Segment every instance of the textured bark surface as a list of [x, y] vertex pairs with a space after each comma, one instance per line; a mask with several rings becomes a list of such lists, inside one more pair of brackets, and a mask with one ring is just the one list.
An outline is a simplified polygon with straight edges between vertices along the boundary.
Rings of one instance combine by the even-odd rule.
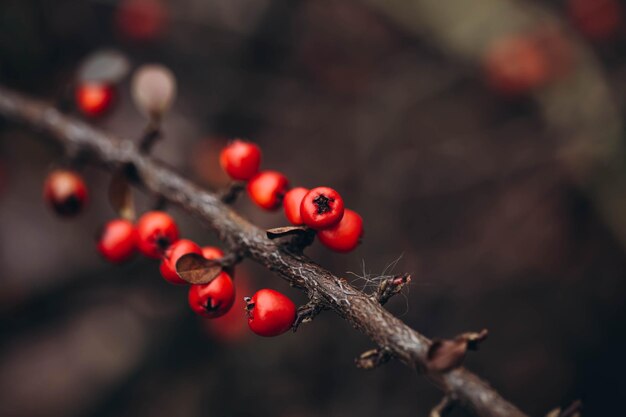
[[[226, 244], [278, 274], [292, 285], [304, 290], [310, 298], [331, 309], [382, 348], [386, 349], [395, 357], [414, 370], [423, 372], [427, 354], [431, 341], [405, 324], [382, 307], [375, 298], [356, 289], [343, 279], [335, 275], [288, 247], [266, 237], [266, 232], [251, 224], [222, 202], [219, 196], [200, 188], [165, 165], [141, 153], [133, 142], [119, 138], [96, 129], [81, 121], [64, 115], [51, 106], [0, 87], [0, 113], [7, 119], [20, 122], [45, 133], [62, 145], [69, 154], [84, 156], [113, 170], [124, 167], [143, 188], [180, 206], [206, 223]], [[478, 415], [485, 417], [524, 417], [524, 413], [508, 402], [485, 382], [463, 367], [444, 374], [426, 374], [435, 384]]]

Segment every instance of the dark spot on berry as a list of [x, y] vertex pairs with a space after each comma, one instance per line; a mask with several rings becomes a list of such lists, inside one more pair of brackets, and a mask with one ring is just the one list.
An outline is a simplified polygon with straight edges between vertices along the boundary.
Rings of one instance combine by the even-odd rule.
[[214, 312], [218, 310], [221, 304], [222, 303], [218, 302], [214, 304], [212, 298], [208, 298], [204, 307], [206, 311], [210, 312]]
[[329, 198], [322, 194], [321, 194], [316, 197], [313, 201], [317, 208], [317, 214], [323, 214], [331, 211], [331, 203], [335, 201], [334, 199]]

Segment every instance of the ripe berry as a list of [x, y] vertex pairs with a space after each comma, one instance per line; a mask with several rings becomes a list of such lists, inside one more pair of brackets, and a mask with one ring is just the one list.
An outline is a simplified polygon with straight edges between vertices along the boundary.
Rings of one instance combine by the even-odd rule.
[[83, 180], [80, 175], [73, 171], [65, 170], [55, 170], [50, 173], [47, 178], [44, 185], [44, 198], [51, 207], [55, 210], [57, 214], [68, 217], [74, 216], [80, 212], [88, 200], [87, 188]]
[[216, 247], [210, 246], [206, 246], [202, 248], [202, 254], [205, 259], [217, 259], [221, 258], [225, 255], [224, 254], [222, 250]]
[[127, 260], [135, 253], [137, 246], [137, 232], [135, 227], [132, 222], [124, 219], [114, 219], [104, 225], [99, 235], [97, 245], [98, 250], [105, 259], [111, 262], [116, 263], [122, 262]]
[[284, 211], [285, 215], [289, 222], [295, 225], [302, 225], [303, 223], [302, 217], [300, 214], [300, 209], [301, 203], [304, 197], [309, 191], [308, 189], [302, 187], [298, 187], [290, 190], [284, 196], [283, 203]]
[[117, 26], [122, 34], [131, 39], [139, 41], [151, 41], [160, 37], [166, 30], [169, 23], [170, 13], [166, 3], [161, 0], [122, 0], [119, 4], [115, 17]]
[[322, 229], [330, 227], [338, 223], [344, 215], [344, 203], [342, 197], [334, 190], [328, 187], [318, 187], [309, 191], [302, 200], [300, 207], [300, 212], [303, 223], [314, 229]]
[[240, 140], [235, 140], [223, 149], [220, 155], [220, 163], [225, 172], [233, 179], [238, 180], [245, 181], [249, 180], [258, 173], [261, 159], [261, 152], [258, 146], [253, 143]]
[[144, 214], [137, 222], [138, 242], [138, 247], [141, 253], [150, 258], [158, 259], [170, 245], [178, 240], [179, 236], [178, 227], [172, 218], [167, 214], [161, 211], [152, 211]]
[[623, 13], [622, 6], [618, 0], [568, 0], [568, 12], [575, 25], [583, 34], [592, 39], [597, 40], [605, 40], [610, 38], [617, 34], [623, 21]]
[[189, 288], [188, 299], [189, 305], [195, 313], [206, 318], [216, 318], [222, 316], [227, 313], [235, 302], [235, 288], [232, 280], [227, 273], [223, 272], [209, 284], [193, 285]]
[[92, 117], [100, 116], [109, 109], [113, 101], [114, 95], [114, 90], [112, 86], [96, 82], [88, 82], [82, 84], [77, 87], [75, 97], [78, 109], [85, 115]]
[[279, 172], [273, 171], [263, 171], [254, 176], [249, 182], [247, 186], [247, 190], [250, 197], [257, 205], [266, 210], [275, 210], [280, 206], [282, 199], [288, 188], [289, 184], [287, 178]]
[[518, 95], [527, 92], [544, 84], [549, 76], [548, 62], [539, 45], [530, 35], [506, 37], [496, 40], [488, 49], [484, 59], [484, 65], [488, 83], [498, 92], [505, 95]]
[[248, 324], [251, 330], [258, 335], [268, 337], [280, 335], [290, 329], [296, 317], [296, 306], [289, 298], [279, 292], [269, 289], [263, 289], [256, 292], [251, 299], [246, 299], [247, 305], [246, 309], [248, 313]]
[[339, 252], [348, 252], [354, 249], [358, 244], [363, 233], [363, 222], [361, 216], [349, 209], [346, 209], [343, 217], [339, 223], [327, 229], [319, 231], [317, 235], [321, 243], [333, 250]]
[[160, 269], [161, 274], [165, 280], [173, 284], [186, 284], [187, 282], [180, 278], [176, 270], [176, 263], [182, 256], [191, 253], [202, 254], [202, 250], [195, 242], [185, 239], [181, 239], [172, 244], [167, 249], [164, 254], [161, 262]]

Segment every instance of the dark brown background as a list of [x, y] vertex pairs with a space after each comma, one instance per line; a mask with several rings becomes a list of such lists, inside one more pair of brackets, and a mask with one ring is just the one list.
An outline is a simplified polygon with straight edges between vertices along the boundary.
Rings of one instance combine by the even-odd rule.
[[[156, 61], [171, 67], [178, 79], [179, 97], [165, 124], [165, 139], [155, 147], [155, 155], [212, 188], [224, 183], [215, 156], [225, 137], [240, 136], [255, 140], [264, 149], [264, 167], [284, 171], [295, 185], [333, 185], [365, 219], [366, 236], [362, 245], [350, 255], [333, 254], [316, 244], [308, 253], [323, 265], [363, 286], [368, 282], [346, 273], [374, 276], [398, 259], [395, 271], [413, 273], [411, 291], [390, 303], [389, 308], [428, 337], [450, 337], [467, 330], [490, 329], [490, 341], [468, 359], [468, 366], [489, 380], [503, 395], [532, 415], [543, 415], [551, 408], [581, 397], [588, 416], [620, 413], [624, 383], [624, 248], [614, 220], [602, 215], [594, 192], [573, 179], [593, 174], [575, 172], [559, 159], [559, 144], [567, 138], [544, 117], [538, 99], [504, 99], [488, 89], [476, 60], [453, 53], [428, 31], [420, 36], [368, 2], [353, 0], [183, 0], [164, 2], [170, 13], [168, 26], [156, 40], [137, 42], [115, 28], [116, 1], [4, 0], [0, 4], [0, 80], [8, 86], [49, 99], [61, 99], [81, 58], [102, 47], [114, 47], [128, 54], [134, 65]], [[249, 335], [231, 344], [207, 335], [201, 323], [186, 307], [186, 290], [165, 284], [155, 264], [141, 258], [121, 267], [106, 265], [96, 254], [92, 239], [98, 226], [114, 215], [106, 200], [107, 174], [89, 166], [85, 172], [93, 198], [88, 211], [75, 221], [59, 221], [43, 206], [40, 195], [44, 174], [63, 157], [33, 133], [2, 121], [0, 125], [0, 416], [394, 416], [425, 415], [440, 395], [436, 389], [395, 362], [369, 373], [354, 368], [352, 359], [371, 344], [329, 312], [297, 332], [268, 340]], [[621, 32], [611, 41], [591, 43], [575, 35], [573, 40], [589, 50], [612, 99], [610, 110], [621, 122], [626, 38]], [[95, 124], [128, 137], [139, 137], [144, 121], [131, 103], [125, 79], [113, 112]], [[284, 290], [300, 303], [304, 297], [255, 264], [243, 265], [251, 289], [270, 287]], [[263, 228], [285, 224], [281, 215], [260, 213], [245, 197], [235, 207]], [[203, 243], [215, 243], [215, 237], [177, 209], [172, 209], [185, 235]], [[567, 24], [563, 2], [521, 1], [519, 7], [541, 8]], [[460, 23], [490, 1], [479, 1], [456, 12]], [[150, 198], [141, 196], [141, 208], [149, 207]]]

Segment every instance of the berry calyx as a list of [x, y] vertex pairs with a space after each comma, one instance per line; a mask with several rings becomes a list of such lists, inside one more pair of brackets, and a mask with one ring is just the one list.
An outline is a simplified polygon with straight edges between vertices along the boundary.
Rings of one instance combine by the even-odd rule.
[[300, 208], [302, 201], [304, 197], [309, 191], [308, 189], [301, 187], [297, 187], [290, 190], [284, 195], [283, 202], [283, 206], [285, 215], [289, 222], [290, 222], [294, 225], [302, 225], [303, 223], [302, 217], [300, 213]]
[[225, 172], [234, 180], [246, 181], [249, 180], [258, 173], [261, 160], [261, 150], [256, 144], [237, 139], [232, 142], [221, 151], [220, 158], [220, 163]]
[[261, 289], [254, 294], [250, 299], [246, 298], [248, 319], [248, 324], [251, 330], [258, 335], [266, 337], [270, 337], [279, 335], [287, 331], [291, 328], [296, 317], [296, 306], [288, 297], [277, 291], [270, 289]]
[[96, 117], [105, 113], [110, 107], [114, 98], [114, 88], [109, 85], [97, 82], [87, 82], [78, 86], [75, 93], [76, 104], [79, 110], [85, 115], [91, 117]]
[[51, 206], [56, 213], [62, 216], [69, 217], [77, 215], [82, 209], [87, 202], [88, 198], [87, 188], [81, 176], [73, 171], [60, 169], [51, 172], [46, 179], [43, 192], [45, 201]]
[[342, 198], [337, 191], [328, 187], [318, 187], [309, 191], [302, 200], [300, 207], [300, 214], [303, 222], [308, 226], [317, 230], [328, 228], [338, 223], [342, 218], [344, 214], [344, 203]]
[[223, 257], [224, 255], [223, 251], [220, 248], [211, 246], [206, 246], [202, 248], [202, 254], [205, 259], [219, 259]]
[[363, 222], [361, 216], [349, 209], [345, 209], [344, 215], [340, 222], [329, 228], [319, 231], [317, 235], [320, 242], [330, 249], [339, 252], [348, 252], [354, 250], [358, 244], [363, 233]]
[[247, 189], [250, 198], [260, 207], [266, 210], [275, 210], [280, 206], [283, 197], [287, 191], [289, 183], [286, 177], [281, 173], [274, 171], [262, 171], [256, 175], [248, 182]]
[[185, 239], [181, 239], [172, 244], [164, 253], [160, 266], [160, 271], [163, 278], [167, 281], [173, 284], [179, 285], [188, 284], [178, 274], [176, 270], [176, 263], [182, 256], [191, 253], [202, 254], [202, 249], [193, 241]]
[[137, 248], [137, 241], [138, 235], [135, 227], [132, 222], [124, 219], [115, 219], [106, 223], [101, 230], [97, 242], [97, 248], [101, 255], [109, 262], [118, 263], [128, 260], [135, 252]]
[[140, 217], [137, 223], [138, 241], [138, 248], [141, 253], [150, 258], [159, 259], [167, 248], [172, 244], [178, 240], [179, 236], [178, 228], [175, 222], [167, 213], [160, 211], [152, 211], [146, 213]]
[[214, 280], [207, 284], [195, 285], [190, 286], [188, 296], [188, 301], [191, 308], [196, 314], [206, 318], [216, 318], [224, 315], [230, 310], [235, 301], [235, 287], [231, 278], [227, 273], [222, 272]]

